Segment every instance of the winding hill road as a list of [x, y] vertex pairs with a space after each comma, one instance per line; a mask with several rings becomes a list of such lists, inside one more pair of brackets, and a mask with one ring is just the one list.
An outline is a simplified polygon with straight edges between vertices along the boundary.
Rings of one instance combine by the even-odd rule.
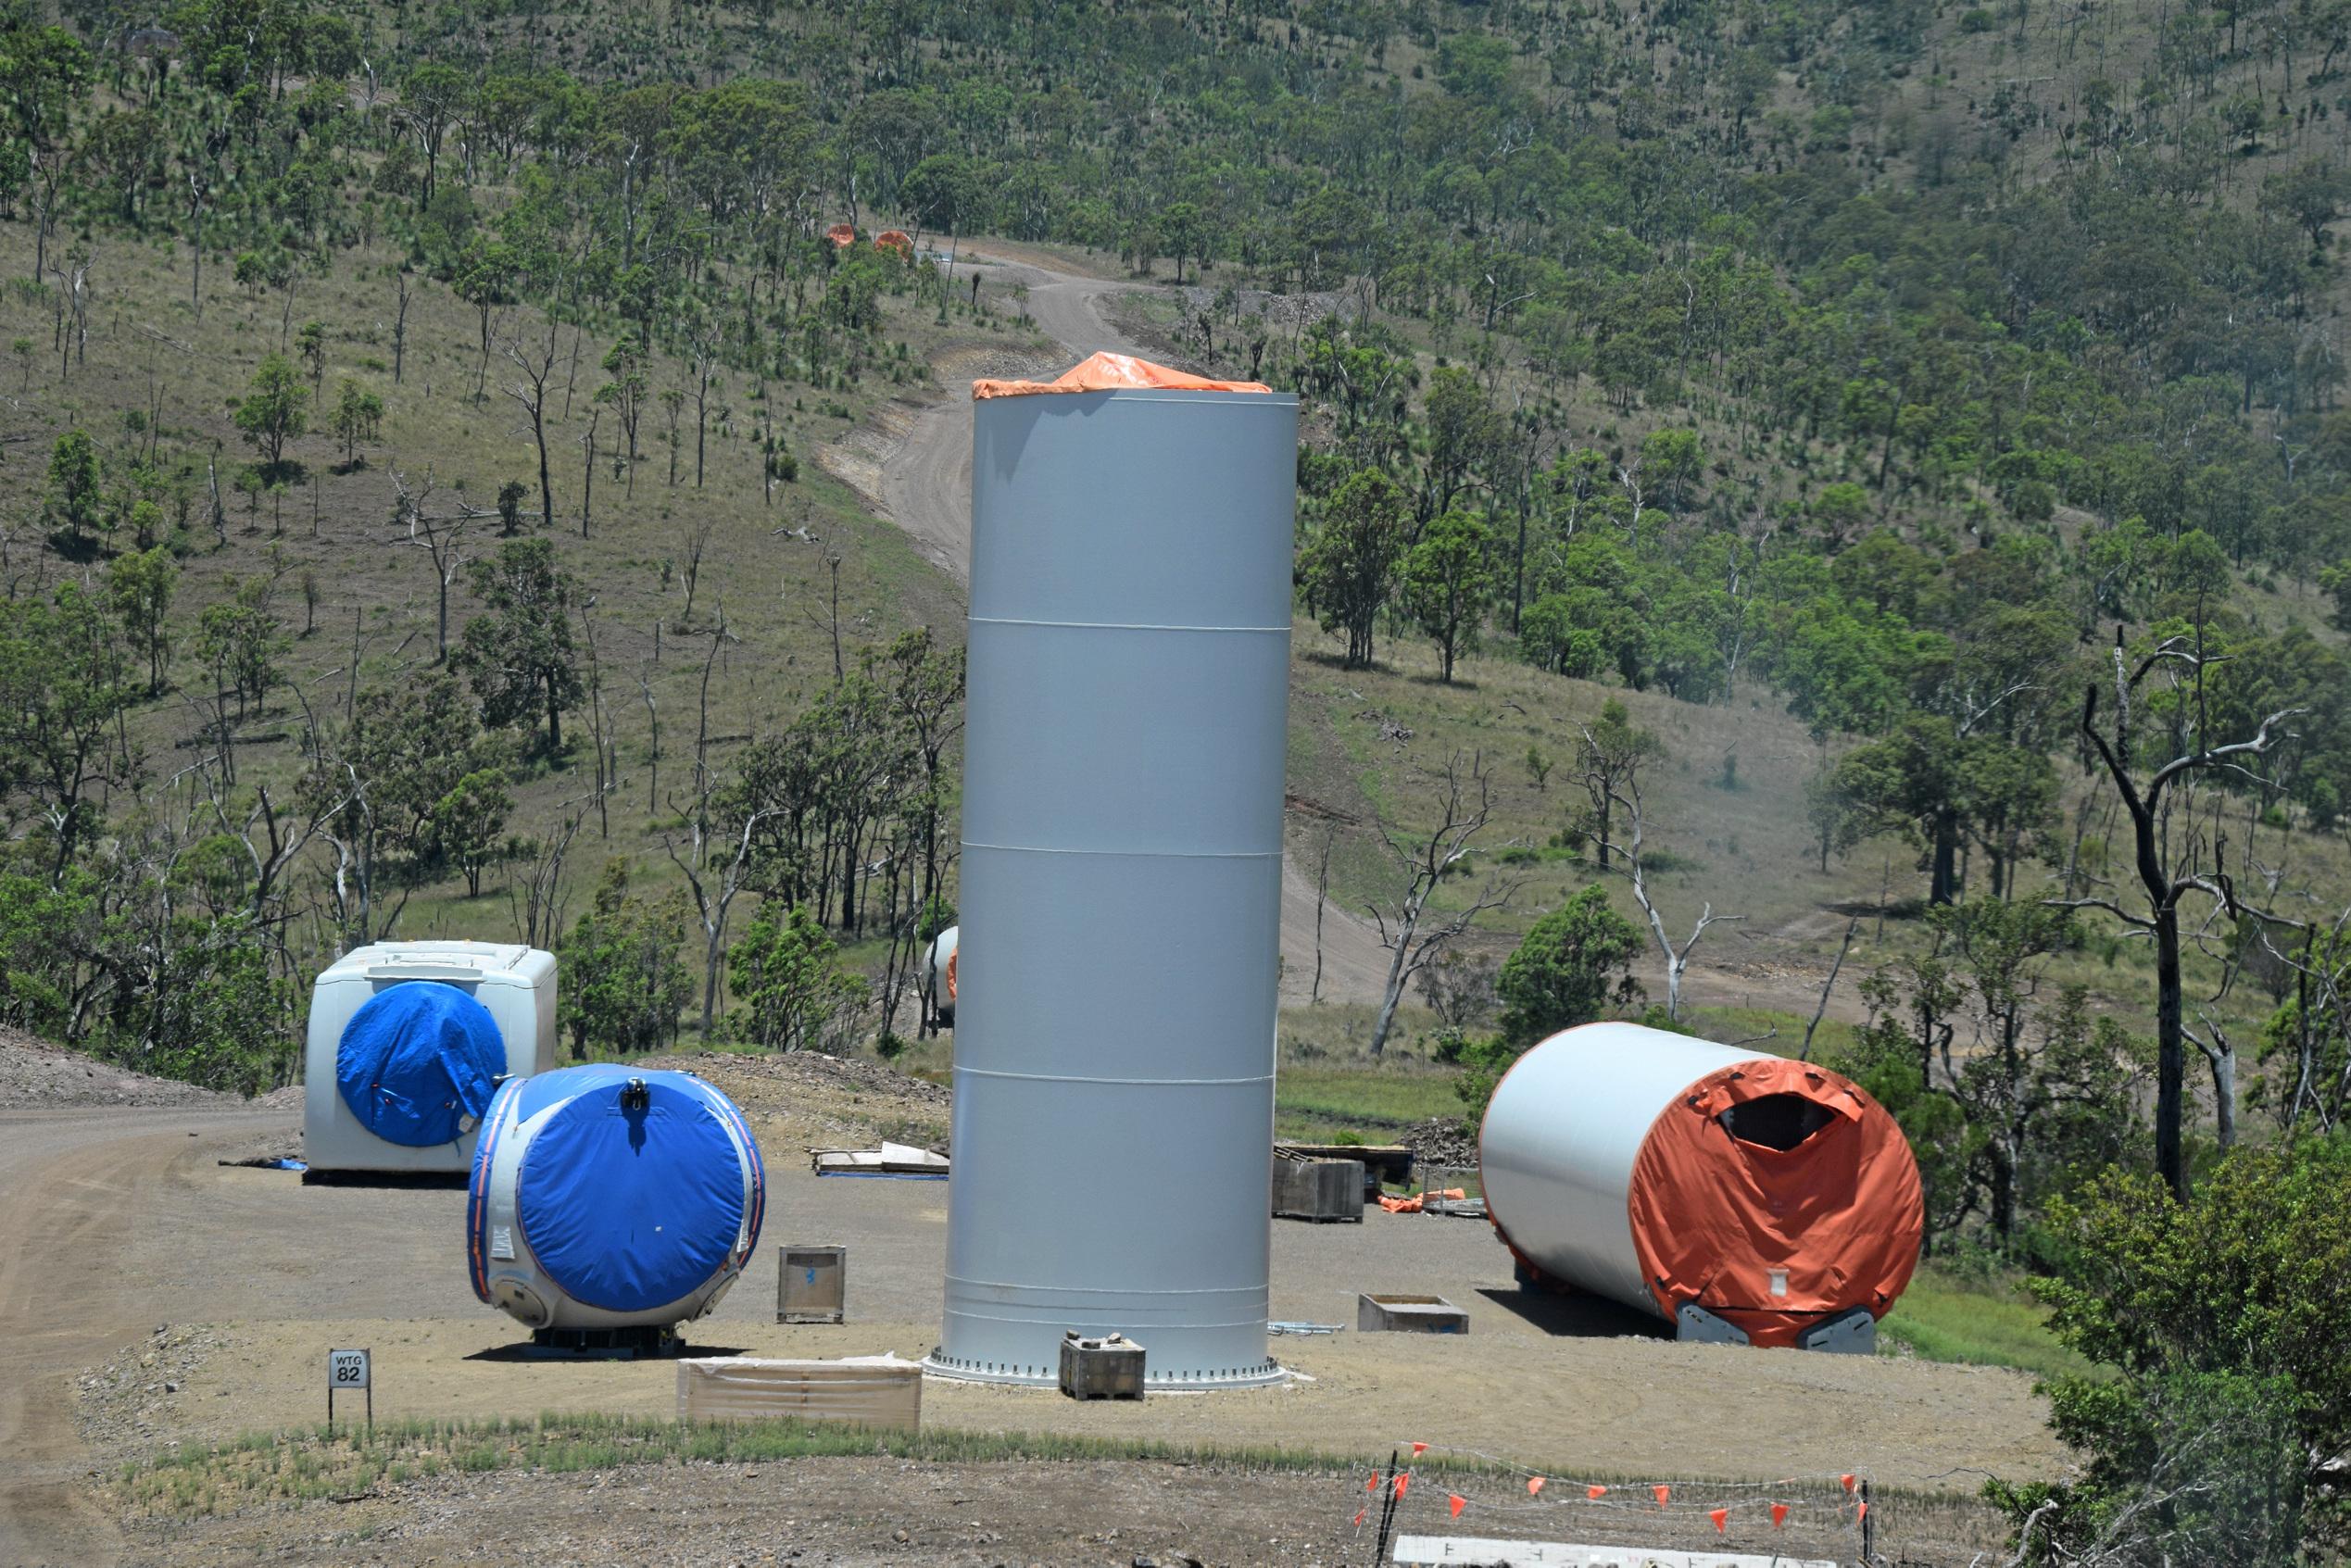
[[[974, 405], [960, 386], [951, 386], [945, 397], [923, 409], [880, 464], [877, 502], [886, 516], [919, 542], [931, 558], [967, 585], [970, 567], [971, 468]], [[1105, 320], [1097, 305], [1108, 296], [1138, 291], [1135, 283], [1069, 273], [1037, 253], [999, 242], [987, 242], [958, 257], [985, 267], [983, 288], [995, 294], [1014, 283], [1026, 284], [1028, 314], [1065, 352], [1061, 363], [1037, 369], [1048, 375], [1096, 352], [1149, 353]], [[1382, 998], [1389, 957], [1373, 926], [1355, 911], [1329, 904], [1321, 918], [1322, 997], [1327, 1001], [1377, 1005]], [[1314, 882], [1286, 861], [1282, 903], [1283, 996], [1290, 1003], [1308, 1000], [1315, 967], [1317, 898]]]

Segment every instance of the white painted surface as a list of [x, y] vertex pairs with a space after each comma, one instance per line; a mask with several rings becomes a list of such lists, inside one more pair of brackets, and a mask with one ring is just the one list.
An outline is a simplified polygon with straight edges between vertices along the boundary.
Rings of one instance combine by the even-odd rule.
[[1467, 1537], [1411, 1536], [1398, 1537], [1392, 1554], [1394, 1563], [1415, 1565], [1453, 1564], [1481, 1568], [1840, 1568], [1833, 1560], [1810, 1560], [1766, 1554], [1743, 1554]]
[[472, 1162], [479, 1129], [471, 1129], [448, 1144], [419, 1148], [394, 1144], [375, 1136], [353, 1115], [339, 1091], [335, 1066], [343, 1030], [358, 1009], [379, 991], [395, 985], [424, 982], [456, 985], [484, 1005], [497, 1023], [505, 1046], [507, 1076], [523, 1078], [557, 1065], [557, 965], [550, 953], [519, 945], [443, 940], [377, 943], [346, 953], [319, 975], [315, 984], [307, 1030], [304, 1158], [314, 1171], [465, 1172]]

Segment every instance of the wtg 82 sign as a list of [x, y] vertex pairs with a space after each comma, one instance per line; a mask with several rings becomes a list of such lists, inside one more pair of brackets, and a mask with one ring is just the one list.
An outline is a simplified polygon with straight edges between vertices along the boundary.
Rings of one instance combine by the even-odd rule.
[[372, 1428], [371, 1352], [365, 1348], [346, 1349], [330, 1349], [327, 1360], [328, 1389], [327, 1393], [328, 1421], [331, 1429], [334, 1419], [334, 1405], [337, 1393], [360, 1394], [365, 1400], [368, 1424]]
[[371, 1387], [371, 1351], [363, 1349], [331, 1349], [328, 1358], [328, 1374], [330, 1393], [365, 1390]]

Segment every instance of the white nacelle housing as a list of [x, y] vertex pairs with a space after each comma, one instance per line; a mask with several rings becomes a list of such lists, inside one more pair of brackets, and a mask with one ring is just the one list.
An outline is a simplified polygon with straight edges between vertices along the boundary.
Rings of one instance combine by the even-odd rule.
[[467, 1197], [468, 1269], [476, 1297], [537, 1332], [670, 1326], [712, 1311], [745, 1267], [757, 1243], [764, 1208], [764, 1178], [757, 1146], [739, 1110], [722, 1092], [689, 1073], [603, 1063], [559, 1070], [501, 1087], [488, 1112]]
[[503, 1063], [496, 1077], [521, 1078], [555, 1068], [558, 1053], [556, 963], [550, 953], [519, 945], [446, 940], [421, 940], [371, 944], [337, 959], [315, 982], [307, 1034], [305, 1158], [313, 1172], [464, 1173], [471, 1161], [479, 1131], [471, 1116], [458, 1116], [451, 1139], [418, 1147], [380, 1135], [351, 1104], [339, 1081], [338, 1055], [356, 1015], [380, 994], [403, 985], [435, 985], [453, 988], [486, 1010], [503, 1045]]

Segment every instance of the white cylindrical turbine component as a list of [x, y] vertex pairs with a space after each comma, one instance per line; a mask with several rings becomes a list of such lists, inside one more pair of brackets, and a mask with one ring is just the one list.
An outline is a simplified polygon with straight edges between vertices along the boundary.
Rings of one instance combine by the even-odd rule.
[[689, 1073], [601, 1064], [554, 1071], [502, 1085], [484, 1119], [467, 1198], [469, 1274], [477, 1297], [535, 1330], [605, 1329], [673, 1324], [706, 1315], [740, 1274], [756, 1245], [763, 1213], [763, 1171], [757, 1147], [739, 1110], [723, 1093]]
[[1670, 1319], [1685, 1303], [1738, 1325], [1756, 1344], [1792, 1344], [1804, 1328], [1860, 1307], [1880, 1317], [1905, 1286], [1917, 1258], [1924, 1213], [1916, 1166], [1898, 1123], [1861, 1088], [1825, 1068], [1628, 1023], [1604, 1022], [1562, 1031], [1527, 1051], [1496, 1085], [1480, 1130], [1481, 1179], [1491, 1222], [1521, 1263], [1537, 1274]]
[[945, 1316], [935, 1370], [980, 1380], [1050, 1384], [1064, 1333], [1124, 1334], [1145, 1345], [1152, 1387], [1237, 1386], [1279, 1376], [1266, 1351], [1270, 1170], [1297, 408], [1293, 397], [1259, 393], [1123, 390], [985, 399], [976, 409], [961, 911], [978, 943], [967, 996], [959, 985]]
[[926, 949], [924, 962], [928, 978], [933, 1010], [941, 1022], [953, 1026], [958, 988], [958, 954], [961, 927], [951, 926], [939, 933]]

